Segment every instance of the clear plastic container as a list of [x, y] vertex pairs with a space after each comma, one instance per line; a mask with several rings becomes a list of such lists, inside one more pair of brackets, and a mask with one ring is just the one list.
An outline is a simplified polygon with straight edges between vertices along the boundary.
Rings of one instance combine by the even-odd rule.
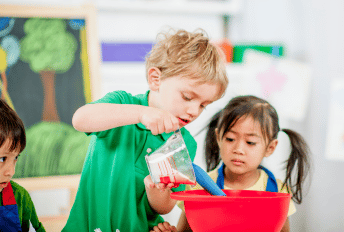
[[155, 151], [145, 157], [150, 174], [152, 179], [155, 184], [162, 183], [168, 184], [169, 183], [174, 183], [176, 188], [180, 184], [185, 184], [196, 185], [196, 179], [192, 164], [186, 145], [180, 132], [180, 130], [178, 130], [160, 147]]

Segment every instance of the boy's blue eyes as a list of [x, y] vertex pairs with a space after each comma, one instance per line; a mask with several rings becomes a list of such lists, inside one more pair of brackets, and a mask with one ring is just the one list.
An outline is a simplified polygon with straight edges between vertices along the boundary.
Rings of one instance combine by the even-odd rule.
[[[8, 157], [0, 157], [0, 162], [5, 162], [7, 158]], [[17, 161], [19, 156], [21, 155], [19, 155], [15, 157], [15, 161]]]
[[183, 95], [183, 99], [189, 101], [191, 101], [191, 98], [186, 97], [188, 96]]
[[[187, 101], [191, 101], [193, 99], [191, 98], [190, 98], [184, 95], [182, 95], [182, 98]], [[204, 105], [200, 105], [201, 108], [204, 109], [207, 107]]]

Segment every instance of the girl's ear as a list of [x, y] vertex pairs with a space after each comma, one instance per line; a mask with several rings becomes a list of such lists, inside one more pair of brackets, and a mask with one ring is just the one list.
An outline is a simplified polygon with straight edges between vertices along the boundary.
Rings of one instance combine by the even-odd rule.
[[154, 67], [153, 67], [148, 70], [148, 84], [151, 91], [158, 91], [160, 86], [161, 80], [161, 72], [158, 68]]
[[271, 141], [267, 147], [266, 153], [265, 156], [266, 157], [270, 156], [275, 150], [278, 143], [278, 141], [279, 140], [275, 139]]

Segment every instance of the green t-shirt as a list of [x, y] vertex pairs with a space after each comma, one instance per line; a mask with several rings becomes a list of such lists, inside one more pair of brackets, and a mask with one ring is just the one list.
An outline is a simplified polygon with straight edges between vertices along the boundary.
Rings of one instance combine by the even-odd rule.
[[[91, 133], [92, 137], [85, 161], [76, 198], [66, 225], [62, 231], [65, 232], [85, 232], [94, 231], [99, 228], [103, 232], [109, 232], [118, 230], [121, 232], [148, 231], [154, 226], [163, 221], [162, 217], [152, 210], [148, 202], [143, 179], [150, 174], [145, 159], [147, 153], [147, 149], [155, 150], [165, 142], [173, 133], [167, 134], [153, 135], [150, 130], [147, 130], [143, 124], [139, 123], [115, 128], [101, 132]], [[103, 103], [132, 104], [148, 106], [148, 97], [149, 91], [145, 94], [133, 96], [123, 91], [116, 91], [108, 94], [101, 99], [92, 103]], [[183, 127], [181, 131], [189, 152], [191, 159], [194, 159], [196, 152], [196, 142], [188, 131]], [[186, 186], [182, 185], [178, 188], [172, 190], [177, 191], [184, 190]]]
[[[21, 225], [22, 231], [24, 232], [28, 232], [30, 228], [30, 221], [36, 232], [45, 232], [45, 230], [43, 226], [39, 221], [36, 213], [34, 205], [29, 194], [23, 187], [16, 183], [12, 181], [10, 181], [14, 194], [18, 209], [18, 213]], [[1, 192], [1, 197], [0, 206], [3, 206], [2, 199], [2, 194]]]

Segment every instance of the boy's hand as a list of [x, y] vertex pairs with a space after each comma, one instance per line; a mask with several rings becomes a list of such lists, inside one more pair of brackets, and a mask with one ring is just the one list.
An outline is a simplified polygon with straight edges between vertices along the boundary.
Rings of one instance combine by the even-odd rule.
[[151, 107], [145, 107], [142, 111], [139, 119], [142, 124], [146, 126], [147, 129], [151, 130], [152, 134], [155, 135], [164, 133], [169, 133], [175, 131], [180, 128], [179, 127], [179, 122], [177, 118], [177, 117], [166, 111], [157, 108]]
[[148, 201], [153, 210], [159, 214], [166, 214], [170, 212], [174, 207], [177, 201], [171, 198], [170, 195], [172, 191], [171, 192], [171, 187], [175, 185], [173, 183], [165, 184], [162, 183], [156, 184], [153, 182], [150, 175], [149, 175], [144, 178], [144, 182]]
[[177, 230], [175, 226], [171, 226], [168, 222], [162, 222], [164, 223], [159, 223], [158, 225], [153, 227], [153, 230], [149, 231], [152, 232], [177, 232]]
[[164, 183], [155, 184], [152, 180], [150, 175], [149, 175], [144, 178], [144, 183], [146, 187], [150, 189], [154, 189], [154, 188], [158, 189], [162, 192], [163, 192], [167, 189], [170, 189], [177, 186], [173, 183], [164, 184]]

